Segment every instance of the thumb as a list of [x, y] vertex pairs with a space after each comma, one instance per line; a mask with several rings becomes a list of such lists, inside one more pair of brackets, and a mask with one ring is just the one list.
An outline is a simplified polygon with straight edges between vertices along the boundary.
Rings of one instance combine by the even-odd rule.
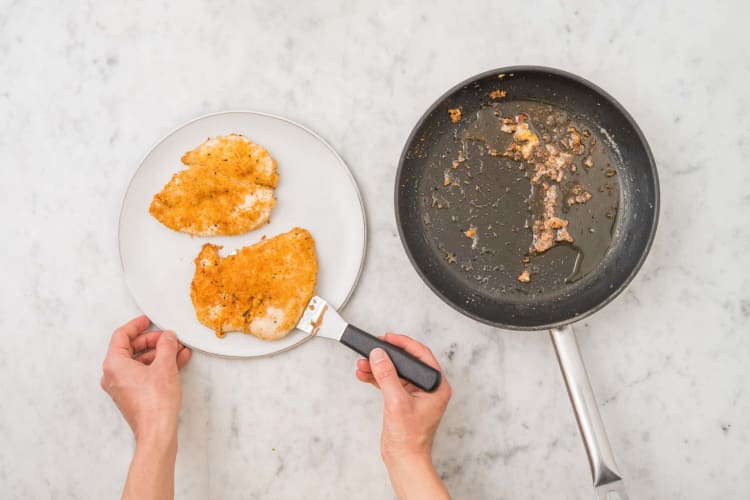
[[179, 347], [177, 338], [175, 333], [171, 331], [163, 331], [158, 340], [155, 348], [156, 352], [154, 363], [158, 365], [167, 365], [172, 364], [176, 366], [176, 357]]
[[382, 348], [375, 348], [370, 353], [369, 359], [372, 372], [383, 394], [385, 404], [389, 405], [397, 403], [405, 398], [407, 394], [400, 381], [395, 367], [388, 355]]

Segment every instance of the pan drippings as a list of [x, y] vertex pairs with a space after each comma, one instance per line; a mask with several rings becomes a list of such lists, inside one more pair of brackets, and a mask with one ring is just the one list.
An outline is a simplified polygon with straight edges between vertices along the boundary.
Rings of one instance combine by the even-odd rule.
[[572, 116], [558, 108], [537, 102], [518, 100], [487, 105], [471, 116], [465, 113], [452, 134], [443, 134], [429, 150], [430, 167], [419, 183], [426, 234], [436, 250], [455, 272], [467, 274], [491, 295], [513, 291], [526, 295], [543, 293], [553, 287], [578, 280], [592, 270], [604, 256], [610, 244], [620, 196], [616, 163], [604, 134], [581, 117]]

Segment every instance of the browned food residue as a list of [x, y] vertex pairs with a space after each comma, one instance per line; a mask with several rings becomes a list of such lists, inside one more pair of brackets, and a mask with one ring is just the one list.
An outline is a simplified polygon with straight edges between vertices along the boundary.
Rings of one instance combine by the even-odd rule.
[[458, 123], [461, 119], [462, 115], [462, 111], [460, 107], [456, 108], [447, 109], [452, 123]]
[[570, 206], [577, 204], [583, 204], [587, 202], [592, 198], [592, 194], [584, 189], [582, 185], [576, 183], [568, 192], [568, 196], [565, 202]]
[[497, 89], [488, 94], [491, 99], [498, 99], [506, 97], [507, 93], [505, 90]]
[[[568, 231], [569, 220], [562, 217], [562, 187], [569, 171], [575, 171], [574, 158], [585, 154], [585, 147], [582, 141], [582, 134], [574, 127], [569, 127], [565, 136], [556, 144], [548, 143], [539, 137], [531, 128], [526, 115], [518, 114], [513, 117], [501, 117], [501, 131], [513, 135], [513, 140], [503, 155], [510, 157], [517, 161], [524, 161], [535, 168], [530, 180], [533, 192], [539, 193], [541, 200], [541, 210], [536, 211], [531, 225], [532, 242], [529, 248], [529, 255], [533, 256], [543, 253], [561, 243], [575, 243], [574, 239]], [[565, 199], [568, 206], [576, 204], [585, 204], [593, 196], [580, 185], [576, 185], [569, 190]], [[531, 279], [528, 264], [524, 261], [524, 270], [518, 277], [519, 282], [528, 283]], [[590, 168], [590, 155], [584, 163]]]
[[[534, 283], [533, 290], [576, 281], [592, 271], [605, 253], [611, 241], [612, 222], [617, 214], [619, 199], [619, 183], [613, 166], [616, 160], [607, 151], [601, 138], [581, 120], [551, 106], [532, 102], [499, 100], [501, 87], [485, 89], [486, 101], [476, 113], [469, 116], [467, 109], [456, 109], [463, 113], [453, 133], [440, 138], [433, 149], [435, 173], [429, 175], [421, 198], [431, 217], [425, 216], [425, 228], [433, 230], [431, 214], [450, 222], [459, 239], [438, 226], [432, 239], [446, 262], [469, 274], [481, 287], [493, 293], [504, 293], [508, 277], [517, 284]], [[462, 250], [445, 248], [445, 238]], [[518, 264], [506, 265], [514, 256]]]
[[530, 260], [529, 256], [524, 256], [521, 262], [523, 263], [523, 270], [519, 276], [517, 277], [518, 281], [523, 282], [521, 283], [526, 283], [530, 282], [530, 273], [529, 266]]
[[525, 267], [521, 274], [517, 278], [519, 282], [526, 283], [530, 282], [530, 275], [529, 271], [528, 266], [525, 266]]
[[568, 220], [557, 216], [557, 212], [559, 193], [559, 186], [545, 183], [542, 186], [544, 194], [544, 210], [541, 218], [533, 221], [532, 228], [533, 239], [529, 251], [530, 255], [534, 255], [542, 253], [550, 249], [558, 243], [563, 242], [573, 243], [574, 241], [572, 237], [567, 230]]
[[470, 228], [464, 232], [464, 235], [468, 238], [472, 240], [472, 244], [471, 247], [472, 249], [476, 249], [478, 245], [479, 237], [477, 230], [477, 229], [474, 225], [470, 225]]

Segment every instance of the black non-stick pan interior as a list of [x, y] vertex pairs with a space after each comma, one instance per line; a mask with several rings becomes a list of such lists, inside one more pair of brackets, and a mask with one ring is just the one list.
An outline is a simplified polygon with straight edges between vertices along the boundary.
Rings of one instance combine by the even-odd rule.
[[[422, 278], [446, 302], [475, 319], [501, 327], [517, 329], [537, 329], [560, 325], [587, 315], [611, 300], [634, 276], [649, 250], [658, 218], [658, 182], [654, 162], [643, 135], [627, 112], [612, 98], [592, 84], [573, 75], [547, 68], [515, 67], [488, 72], [461, 83], [438, 100], [419, 121], [408, 140], [401, 157], [396, 184], [396, 213], [400, 234], [409, 257]], [[577, 168], [572, 178], [593, 195], [587, 203], [565, 206], [575, 244], [560, 244], [524, 262], [532, 239], [530, 227], [534, 217], [531, 205], [530, 166], [503, 154], [512, 138], [500, 130], [501, 118], [523, 114], [553, 143], [557, 133], [575, 129], [584, 136], [585, 153], [576, 158]], [[527, 284], [517, 279], [525, 268], [531, 272]]]

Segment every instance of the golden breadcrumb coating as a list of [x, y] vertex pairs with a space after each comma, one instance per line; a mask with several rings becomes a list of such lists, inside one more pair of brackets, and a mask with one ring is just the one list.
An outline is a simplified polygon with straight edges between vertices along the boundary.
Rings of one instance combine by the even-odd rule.
[[278, 182], [276, 163], [266, 149], [237, 134], [210, 139], [184, 155], [182, 160], [189, 168], [176, 173], [160, 192], [154, 196], [149, 211], [155, 218], [173, 230], [201, 236], [216, 235], [235, 235], [250, 231], [268, 222], [272, 208], [275, 204], [274, 189]]
[[260, 226], [269, 221], [271, 211], [276, 202], [273, 188], [257, 184], [251, 181], [236, 178], [212, 167], [199, 165], [176, 173], [162, 191], [154, 196], [150, 208], [150, 213], [158, 220], [173, 230], [201, 236], [242, 234]]
[[276, 161], [272, 158], [266, 148], [251, 141], [239, 133], [209, 139], [196, 148], [185, 153], [182, 158], [182, 162], [186, 165], [204, 165], [220, 169], [232, 176], [250, 180], [261, 185], [275, 188], [278, 183], [278, 177]]
[[314, 293], [318, 268], [314, 240], [307, 230], [295, 227], [291, 231], [240, 249], [234, 254], [222, 258], [218, 253], [220, 246], [206, 243], [195, 260], [195, 272], [191, 287], [191, 298], [199, 321], [216, 332], [219, 337], [230, 331], [238, 331], [251, 334], [265, 340], [274, 340], [286, 336], [297, 324]]

